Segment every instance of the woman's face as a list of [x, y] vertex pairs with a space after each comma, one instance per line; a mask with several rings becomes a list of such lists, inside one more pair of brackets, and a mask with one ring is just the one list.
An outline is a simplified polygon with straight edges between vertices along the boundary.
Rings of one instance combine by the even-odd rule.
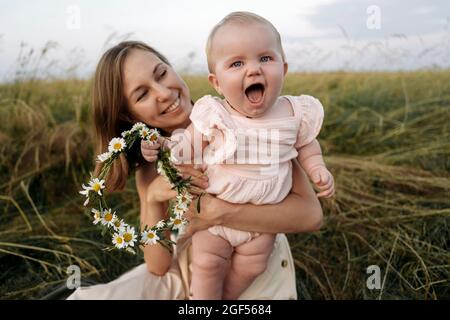
[[192, 109], [190, 94], [186, 84], [173, 69], [162, 61], [153, 53], [139, 49], [132, 49], [125, 60], [123, 67], [124, 94], [128, 103], [129, 111], [136, 120], [143, 122], [150, 126], [160, 128], [166, 131], [171, 132], [177, 128], [186, 127], [189, 122], [189, 116]]

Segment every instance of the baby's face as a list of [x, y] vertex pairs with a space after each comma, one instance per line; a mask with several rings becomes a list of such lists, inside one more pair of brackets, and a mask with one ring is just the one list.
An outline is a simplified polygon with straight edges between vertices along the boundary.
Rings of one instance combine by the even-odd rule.
[[268, 26], [258, 23], [242, 25], [235, 23], [230, 23], [220, 28], [215, 35], [213, 40], [211, 56], [215, 72], [209, 75], [210, 82], [216, 89], [231, 105], [242, 114], [253, 118], [262, 116], [275, 102], [280, 93], [287, 68], [287, 64], [283, 61], [281, 52], [274, 33]]

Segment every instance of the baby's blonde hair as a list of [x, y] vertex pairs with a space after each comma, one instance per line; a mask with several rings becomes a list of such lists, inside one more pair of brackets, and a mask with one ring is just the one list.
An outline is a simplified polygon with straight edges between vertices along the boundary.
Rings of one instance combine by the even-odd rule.
[[241, 24], [246, 24], [257, 23], [265, 25], [269, 27], [273, 32], [276, 38], [282, 57], [284, 63], [285, 59], [285, 56], [281, 42], [281, 37], [279, 33], [272, 23], [266, 19], [256, 14], [250, 12], [240, 11], [229, 13], [226, 17], [225, 17], [217, 24], [213, 28], [210, 33], [207, 40], [206, 49], [206, 53], [209, 72], [212, 73], [214, 69], [213, 66], [213, 62], [211, 58], [212, 46], [214, 37], [218, 30], [222, 27], [228, 24], [233, 22]]

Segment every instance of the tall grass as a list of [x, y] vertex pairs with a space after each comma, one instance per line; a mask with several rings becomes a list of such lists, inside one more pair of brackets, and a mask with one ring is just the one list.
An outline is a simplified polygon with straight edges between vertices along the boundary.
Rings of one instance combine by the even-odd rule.
[[[332, 201], [322, 200], [326, 222], [320, 232], [288, 235], [295, 261], [299, 294], [301, 299], [450, 299], [450, 275], [449, 232], [450, 210], [450, 70], [403, 73], [351, 73], [289, 74], [284, 89], [285, 94], [310, 94], [319, 98], [325, 107], [325, 122], [319, 138], [328, 166], [335, 177], [337, 194]], [[0, 250], [0, 297], [12, 299], [23, 298], [39, 298], [67, 280], [66, 268], [72, 264], [80, 265], [84, 279], [99, 282], [109, 281], [143, 261], [142, 257], [102, 251], [106, 241], [91, 223], [82, 206], [83, 198], [76, 193], [93, 168], [93, 141], [89, 106], [90, 82], [77, 80], [47, 81], [35, 79], [0, 85]], [[126, 219], [137, 222], [140, 205], [131, 177], [125, 192], [113, 194], [111, 201]], [[213, 92], [203, 76], [185, 76], [194, 98]], [[374, 264], [381, 268], [382, 286], [381, 290], [369, 290], [366, 285], [367, 267]]]

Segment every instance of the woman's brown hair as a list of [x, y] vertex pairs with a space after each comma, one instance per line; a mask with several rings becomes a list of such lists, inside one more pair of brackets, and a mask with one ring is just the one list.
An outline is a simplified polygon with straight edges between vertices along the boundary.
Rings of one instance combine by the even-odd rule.
[[[127, 56], [132, 49], [138, 49], [151, 52], [157, 56], [160, 60], [169, 65], [168, 61], [161, 53], [144, 43], [137, 41], [125, 41], [116, 45], [105, 52], [98, 63], [94, 77], [92, 95], [93, 119], [96, 135], [96, 154], [100, 154], [106, 152], [110, 140], [115, 137], [120, 137], [121, 132], [129, 130], [134, 123], [139, 121], [132, 117], [128, 107], [126, 98], [124, 95], [122, 69]], [[129, 175], [132, 169], [144, 161], [140, 152], [140, 144], [135, 144], [135, 150], [132, 150], [127, 158], [122, 154], [113, 164], [105, 180], [108, 191], [122, 190], [125, 186]], [[97, 162], [95, 166], [94, 175], [98, 176], [104, 164]]]

